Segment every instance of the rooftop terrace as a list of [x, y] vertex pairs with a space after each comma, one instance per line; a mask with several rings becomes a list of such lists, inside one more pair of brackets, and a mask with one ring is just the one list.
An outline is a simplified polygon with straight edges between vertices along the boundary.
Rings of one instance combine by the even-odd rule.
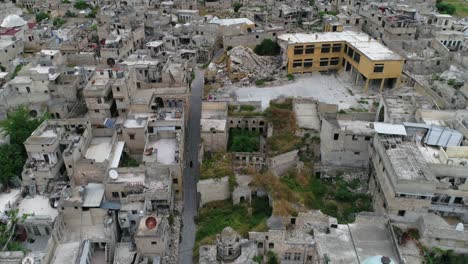
[[94, 162], [103, 162], [104, 160], [108, 160], [110, 156], [112, 148], [112, 137], [94, 137], [91, 142], [86, 151], [85, 156], [86, 159], [91, 159], [96, 161]]

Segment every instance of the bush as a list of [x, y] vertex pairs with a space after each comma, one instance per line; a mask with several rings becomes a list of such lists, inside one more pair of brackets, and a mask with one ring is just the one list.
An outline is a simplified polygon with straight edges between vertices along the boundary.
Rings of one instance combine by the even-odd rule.
[[69, 10], [67, 10], [65, 14], [65, 17], [76, 17], [77, 15]]
[[436, 7], [439, 12], [439, 13], [443, 14], [447, 14], [452, 15], [456, 12], [456, 7], [453, 5], [448, 3], [438, 2], [437, 4], [436, 2]]
[[59, 27], [60, 27], [66, 23], [66, 20], [60, 17], [56, 17], [55, 19], [54, 17], [53, 24], [54, 26]]
[[270, 39], [264, 39], [261, 43], [256, 46], [255, 45], [254, 52], [257, 54], [261, 56], [276, 56], [280, 54], [280, 47], [277, 43]]
[[260, 86], [265, 84], [265, 80], [261, 79], [257, 80], [255, 80], [255, 84], [256, 86]]
[[76, 2], [75, 1], [74, 8], [75, 8], [79, 10], [84, 10], [88, 8], [90, 6], [85, 2], [86, 1], [80, 0]]
[[237, 2], [233, 4], [234, 11], [236, 14], [243, 5], [241, 3]]
[[251, 105], [242, 105], [241, 104], [240, 109], [241, 112], [246, 111], [250, 112], [255, 110], [255, 107]]
[[229, 134], [229, 151], [236, 152], [255, 152], [259, 150], [260, 136], [259, 132], [234, 129]]
[[294, 80], [295, 78], [295, 76], [293, 74], [289, 74], [285, 77], [289, 78], [287, 79], [291, 81]]
[[36, 22], [38, 22], [38, 23], [46, 19], [49, 19], [50, 17], [47, 13], [43, 12], [40, 12], [36, 14]]

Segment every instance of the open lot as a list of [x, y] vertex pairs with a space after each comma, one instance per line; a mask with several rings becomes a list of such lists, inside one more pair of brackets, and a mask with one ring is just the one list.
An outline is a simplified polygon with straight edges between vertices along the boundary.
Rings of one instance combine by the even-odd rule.
[[254, 86], [243, 88], [234, 88], [235, 93], [238, 101], [242, 102], [249, 101], [261, 101], [263, 110], [268, 107], [270, 100], [283, 96], [284, 97], [295, 97], [314, 98], [322, 102], [334, 104], [338, 104], [340, 109], [347, 109], [352, 107], [356, 107], [361, 96], [358, 95], [359, 92], [353, 87], [352, 83], [348, 82], [345, 76], [330, 74], [331, 75], [316, 73], [315, 74], [302, 77], [296, 77], [295, 81], [278, 86], [262, 88]]

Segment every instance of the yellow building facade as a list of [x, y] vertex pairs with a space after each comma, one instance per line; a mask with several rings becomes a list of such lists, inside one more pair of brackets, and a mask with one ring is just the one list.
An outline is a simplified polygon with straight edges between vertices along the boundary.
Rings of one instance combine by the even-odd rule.
[[389, 49], [379, 42], [371, 38], [364, 33], [349, 31], [341, 32], [326, 32], [314, 34], [304, 34], [300, 33], [292, 34], [284, 34], [278, 37], [279, 44], [282, 47], [283, 57], [286, 61], [286, 65], [288, 74], [318, 72], [339, 71], [343, 70], [349, 72], [355, 85], [362, 85], [366, 91], [371, 87], [377, 87], [381, 91], [385, 88], [393, 88], [398, 86], [403, 69], [404, 62], [404, 58]]

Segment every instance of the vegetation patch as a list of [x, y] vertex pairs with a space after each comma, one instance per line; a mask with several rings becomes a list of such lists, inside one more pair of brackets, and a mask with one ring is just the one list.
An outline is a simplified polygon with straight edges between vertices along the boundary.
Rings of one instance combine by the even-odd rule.
[[258, 55], [263, 56], [276, 56], [280, 54], [280, 50], [281, 50], [280, 46], [274, 41], [270, 39], [264, 39], [260, 44], [256, 45], [253, 51]]
[[28, 108], [24, 107], [20, 107], [15, 111], [8, 113], [7, 119], [0, 121], [0, 126], [6, 133], [10, 135], [10, 144], [0, 145], [0, 181], [2, 184], [9, 185], [12, 179], [17, 177], [20, 178], [23, 166], [27, 158], [27, 154], [23, 144], [24, 142], [31, 134], [46, 118], [46, 116], [35, 119], [31, 118]]
[[295, 116], [292, 109], [292, 99], [288, 98], [281, 102], [270, 102], [270, 106], [265, 110], [264, 115], [268, 121], [273, 124], [273, 135], [267, 139], [267, 154], [270, 156], [274, 156], [285, 153], [292, 150], [297, 149], [301, 141], [300, 137], [296, 136], [296, 123]]
[[445, 250], [438, 248], [434, 248], [430, 249], [424, 248], [424, 263], [429, 264], [437, 264], [441, 263], [448, 264], [463, 264], [468, 263], [468, 254], [457, 254], [451, 250]]
[[333, 217], [337, 218], [339, 223], [349, 223], [354, 222], [356, 214], [363, 211], [372, 211], [371, 198], [369, 194], [358, 191], [359, 186], [366, 184], [356, 179], [348, 182], [339, 177], [334, 180], [325, 180], [319, 179], [312, 175], [312, 171], [306, 168], [298, 172], [292, 170], [282, 177], [273, 176], [269, 173], [260, 174], [255, 176], [253, 184], [259, 186], [264, 186], [273, 197], [273, 213], [276, 215], [289, 215], [295, 213], [295, 208], [301, 206], [305, 209], [313, 209], [320, 210], [324, 213]]
[[123, 154], [122, 152], [122, 157], [120, 161], [120, 166], [123, 167], [138, 167], [140, 164], [137, 160], [131, 157], [128, 153], [124, 152]]
[[234, 152], [255, 152], [259, 150], [260, 142], [260, 136], [259, 132], [239, 129], [233, 129], [229, 134], [229, 140], [228, 147], [229, 151]]
[[44, 20], [47, 19], [51, 18], [50, 17], [47, 13], [43, 12], [40, 12], [36, 14], [36, 19], [37, 23], [39, 23]]
[[443, 14], [447, 14], [451, 15], [455, 14], [457, 8], [452, 4], [438, 0], [436, 4], [436, 7], [439, 13]]
[[221, 233], [224, 228], [229, 226], [236, 230], [241, 236], [246, 237], [249, 231], [267, 231], [266, 220], [271, 214], [271, 209], [267, 197], [253, 197], [252, 199], [251, 206], [246, 203], [237, 205], [233, 205], [231, 200], [227, 200], [208, 203], [204, 207], [200, 209], [195, 221], [197, 225], [196, 240], [194, 251], [194, 256], [198, 256], [198, 249], [200, 245], [209, 244], [214, 243], [216, 234]]
[[202, 163], [200, 170], [200, 179], [221, 178], [227, 176], [234, 176], [234, 172], [231, 163], [231, 156], [227, 153], [216, 153], [210, 154], [205, 154], [205, 158]]

